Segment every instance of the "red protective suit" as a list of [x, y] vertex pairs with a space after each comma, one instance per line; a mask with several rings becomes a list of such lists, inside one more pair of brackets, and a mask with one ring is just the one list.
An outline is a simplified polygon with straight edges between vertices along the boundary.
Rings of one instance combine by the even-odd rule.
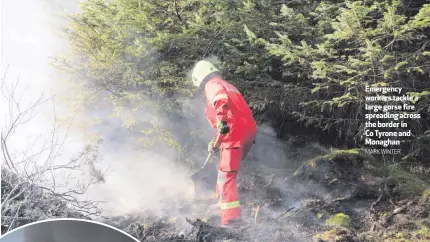
[[229, 133], [225, 135], [221, 138], [220, 149], [220, 160], [216, 190], [217, 196], [221, 204], [221, 224], [228, 224], [230, 220], [240, 219], [241, 214], [239, 197], [236, 179], [240, 168], [241, 161], [245, 158], [255, 139], [257, 130], [257, 126], [251, 111], [243, 97], [239, 91], [234, 86], [217, 76], [208, 81], [205, 86], [205, 93], [207, 101], [206, 114], [208, 120], [211, 126], [215, 128], [218, 121], [226, 121], [230, 129]]

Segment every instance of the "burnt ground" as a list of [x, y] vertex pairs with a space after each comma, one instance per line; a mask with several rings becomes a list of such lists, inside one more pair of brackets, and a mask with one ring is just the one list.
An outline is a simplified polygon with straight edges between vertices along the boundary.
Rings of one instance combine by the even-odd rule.
[[202, 202], [184, 203], [182, 207], [173, 207], [166, 210], [166, 217], [152, 216], [148, 213], [138, 214], [122, 217], [110, 218], [104, 222], [122, 229], [143, 241], [293, 241], [430, 241], [430, 192], [428, 183], [422, 179], [403, 170], [396, 166], [382, 166], [376, 161], [353, 150], [335, 151], [308, 160], [294, 170], [268, 166], [251, 161], [244, 165], [238, 180], [240, 192], [244, 224], [231, 230], [218, 227], [220, 221], [218, 208]]
[[[198, 242], [233, 241], [356, 241], [390, 241], [394, 242], [409, 241], [413, 242], [430, 241], [430, 189], [428, 177], [410, 173], [397, 164], [384, 164], [355, 150], [339, 150], [319, 152], [312, 152], [312, 147], [305, 147], [306, 154], [289, 152], [292, 156], [285, 158], [286, 162], [257, 159], [250, 159], [244, 162], [238, 179], [244, 223], [240, 226], [232, 229], [220, 228], [219, 208], [207, 202], [197, 201], [172, 201], [172, 206], [165, 209], [164, 214], [154, 214], [149, 211], [134, 213], [126, 216], [110, 217], [101, 221], [121, 229], [142, 241], [194, 241]], [[2, 171], [2, 194], [17, 194], [2, 215], [2, 232], [36, 221], [51, 218], [90, 218], [67, 207], [64, 201], [44, 193], [41, 189], [34, 187], [30, 197], [28, 187], [15, 186], [18, 180], [6, 171]], [[195, 188], [213, 192], [215, 182], [215, 166]], [[19, 188], [11, 192], [12, 187]]]

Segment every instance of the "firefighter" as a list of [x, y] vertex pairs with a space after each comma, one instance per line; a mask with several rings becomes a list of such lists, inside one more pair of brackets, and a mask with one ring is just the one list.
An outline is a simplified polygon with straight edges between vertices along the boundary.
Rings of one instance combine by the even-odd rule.
[[[217, 135], [210, 142], [208, 146], [208, 151], [212, 153], [219, 151], [220, 157], [216, 189], [216, 195], [221, 207], [221, 225], [224, 226], [239, 224], [241, 220], [241, 211], [237, 183], [237, 178], [240, 168], [241, 162], [247, 155], [252, 145], [255, 141], [257, 126], [251, 111], [243, 97], [237, 88], [223, 79], [219, 70], [213, 64], [208, 61], [202, 60], [195, 64], [192, 73], [192, 79], [194, 85], [204, 92], [207, 101], [205, 110], [207, 119], [212, 128], [217, 128]], [[214, 142], [219, 134], [220, 140], [218, 147], [214, 147]]]

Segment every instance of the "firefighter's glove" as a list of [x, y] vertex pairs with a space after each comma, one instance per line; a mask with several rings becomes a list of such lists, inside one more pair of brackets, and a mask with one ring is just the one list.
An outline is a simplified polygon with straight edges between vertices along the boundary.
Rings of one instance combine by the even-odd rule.
[[228, 126], [226, 121], [219, 121], [217, 124], [217, 128], [219, 133], [223, 135], [228, 133], [230, 131], [230, 127]]
[[208, 152], [212, 154], [213, 155], [217, 153], [219, 149], [217, 149], [219, 148], [214, 146], [215, 144], [215, 139], [214, 139], [210, 141], [208, 145]]

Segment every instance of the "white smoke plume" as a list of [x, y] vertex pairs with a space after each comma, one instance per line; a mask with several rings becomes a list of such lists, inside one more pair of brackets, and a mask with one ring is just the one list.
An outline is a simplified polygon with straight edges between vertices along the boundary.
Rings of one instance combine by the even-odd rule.
[[[194, 193], [194, 187], [187, 170], [177, 162], [182, 154], [168, 146], [156, 149], [142, 150], [136, 149], [136, 140], [124, 133], [123, 124], [118, 118], [106, 116], [112, 110], [100, 110], [96, 113], [78, 112], [77, 116], [65, 107], [58, 104], [58, 114], [75, 118], [73, 127], [69, 131], [62, 155], [57, 162], [64, 162], [72, 157], [84, 146], [87, 136], [97, 132], [103, 140], [100, 147], [101, 159], [96, 168], [106, 172], [105, 183], [92, 187], [81, 198], [105, 201], [103, 208], [106, 215], [123, 215], [142, 212], [149, 210], [157, 215], [164, 215], [165, 209], [182, 201], [192, 200]], [[52, 13], [46, 11], [51, 5], [61, 3], [35, 1], [25, 2], [28, 8], [21, 8], [25, 1], [10, 0], [5, 2], [3, 7], [7, 16], [3, 16], [4, 36], [2, 47], [4, 51], [2, 68], [9, 64], [14, 70], [15, 76], [21, 73], [21, 81], [32, 86], [32, 93], [47, 92], [52, 95], [56, 94], [60, 97], [74, 97], [80, 91], [67, 88], [64, 83], [66, 76], [48, 66], [48, 57], [67, 50], [67, 41], [57, 37], [46, 23], [46, 18], [53, 17]], [[276, 138], [273, 130], [267, 126], [260, 126], [255, 145], [244, 165], [256, 165], [255, 172], [270, 176], [270, 169], [290, 169], [287, 146]], [[180, 137], [176, 137], [183, 145], [191, 138], [198, 145], [186, 148], [193, 156], [193, 162], [201, 165], [206, 157], [206, 145], [214, 133], [204, 117], [204, 102], [200, 99], [191, 99], [183, 103], [188, 116], [194, 117], [192, 121], [171, 129]], [[52, 116], [52, 106], [48, 105], [44, 111], [44, 118], [35, 120], [15, 136], [16, 152], [23, 148], [24, 141], [33, 140], [44, 130], [51, 128], [52, 122], [48, 121]], [[286, 204], [293, 207], [298, 207], [303, 194], [310, 192], [307, 185], [291, 187], [288, 183], [276, 185], [287, 199]], [[166, 126], [169, 120], [164, 120], [154, 111], [131, 113], [127, 108], [125, 114], [141, 121], [159, 119], [161, 127]], [[91, 122], [94, 118], [103, 120], [102, 124], [91, 130], [82, 129], [79, 124]], [[72, 13], [77, 11], [76, 1], [61, 1]], [[205, 59], [219, 64], [219, 58], [213, 55]], [[189, 129], [201, 135], [195, 136], [188, 133]], [[323, 193], [325, 191], [316, 189], [314, 194]], [[275, 216], [278, 212], [267, 210]], [[19, 11], [30, 11], [25, 13], [15, 14]], [[182, 125], [187, 125], [187, 129], [180, 129]], [[259, 197], [249, 197], [249, 199], [259, 199]], [[77, 177], [78, 181], [86, 177]], [[51, 19], [50, 23], [56, 22]]]

